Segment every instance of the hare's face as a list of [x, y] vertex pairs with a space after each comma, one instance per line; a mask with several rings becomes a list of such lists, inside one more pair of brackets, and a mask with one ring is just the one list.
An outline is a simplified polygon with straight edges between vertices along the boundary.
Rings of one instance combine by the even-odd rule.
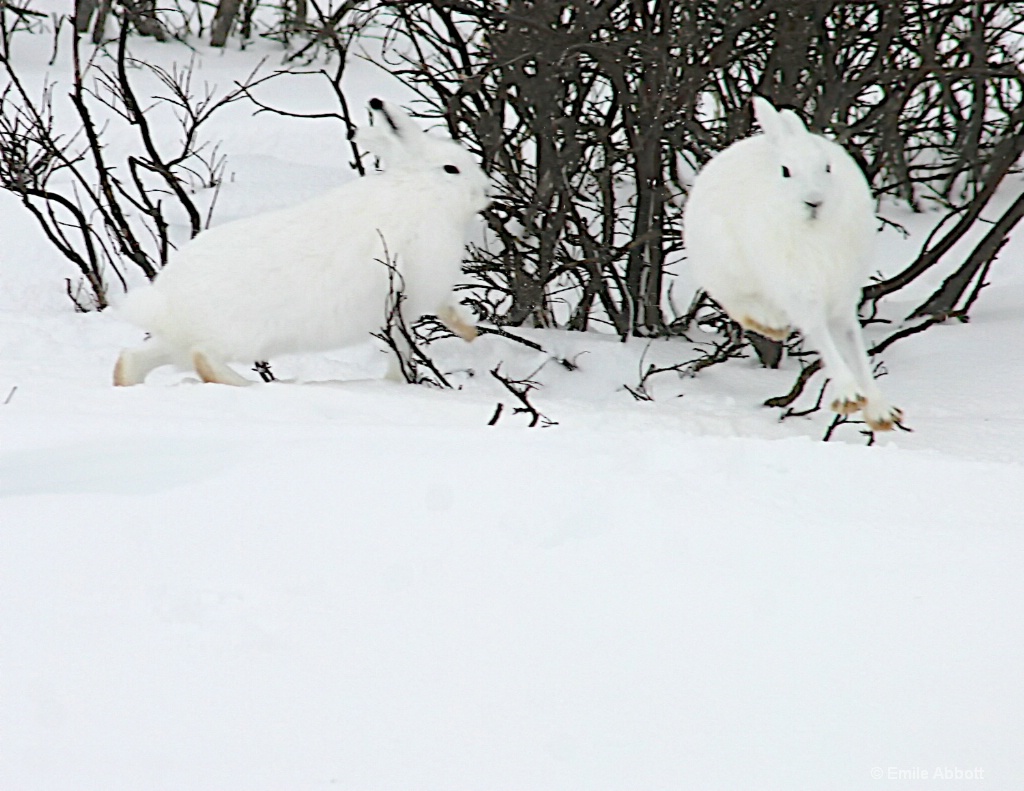
[[783, 141], [775, 146], [776, 152], [774, 159], [775, 179], [780, 193], [790, 209], [812, 221], [828, 210], [828, 205], [833, 189], [832, 169], [827, 152], [814, 135], [806, 133], [796, 139]]
[[424, 186], [442, 187], [446, 193], [445, 203], [453, 210], [463, 210], [471, 216], [489, 206], [490, 181], [479, 165], [477, 158], [453, 139], [426, 133], [401, 110], [395, 106], [374, 98], [369, 104], [375, 125], [361, 128], [356, 133], [357, 143], [383, 161], [386, 172], [401, 173]]
[[452, 193], [460, 196], [468, 213], [474, 214], [487, 208], [490, 204], [491, 181], [479, 166], [475, 157], [469, 152], [457, 144], [441, 140], [435, 140], [437, 147], [431, 154], [428, 161], [446, 186], [450, 188]]
[[756, 95], [752, 100], [754, 114], [763, 131], [767, 154], [765, 165], [776, 171], [770, 177], [776, 194], [786, 205], [781, 209], [813, 222], [829, 210], [830, 196], [834, 193], [831, 164], [828, 155], [828, 149], [820, 137], [810, 133], [798, 115], [791, 109], [778, 110], [767, 100]]

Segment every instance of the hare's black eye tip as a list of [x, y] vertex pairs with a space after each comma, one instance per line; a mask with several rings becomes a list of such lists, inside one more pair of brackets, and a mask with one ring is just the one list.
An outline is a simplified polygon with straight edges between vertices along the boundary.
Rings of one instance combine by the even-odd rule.
[[790, 169], [786, 166], [782, 166], [781, 173], [782, 171], [782, 176], [785, 178], [789, 178], [791, 177], [791, 173]]
[[832, 171], [831, 165], [829, 164], [827, 164], [825, 169], [826, 173], [831, 173]]
[[444, 165], [444, 171], [451, 174], [459, 174], [460, 172], [459, 168], [453, 165]]

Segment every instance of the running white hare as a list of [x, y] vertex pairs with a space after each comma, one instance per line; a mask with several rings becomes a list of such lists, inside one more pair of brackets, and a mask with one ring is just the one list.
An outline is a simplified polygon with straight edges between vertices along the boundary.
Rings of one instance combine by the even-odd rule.
[[870, 190], [860, 167], [840, 145], [808, 130], [792, 110], [779, 111], [765, 98], [753, 97], [754, 112], [763, 132], [734, 143], [708, 162], [696, 178], [685, 206], [684, 240], [696, 282], [742, 327], [773, 339], [784, 340], [795, 327], [811, 347], [820, 353], [833, 391], [832, 410], [846, 415], [862, 409], [865, 421], [875, 431], [891, 430], [902, 420], [902, 412], [885, 399], [874, 379], [857, 313], [861, 290], [869, 276], [869, 257], [877, 227]]
[[151, 284], [132, 291], [117, 309], [120, 314], [151, 334], [142, 345], [122, 351], [114, 371], [115, 385], [140, 384], [154, 368], [167, 364], [194, 371], [206, 382], [236, 385], [250, 384], [227, 363], [267, 360], [281, 354], [320, 351], [360, 342], [383, 326], [390, 281], [384, 260], [393, 263], [404, 281], [405, 311], [410, 318], [433, 312], [463, 339], [473, 340], [477, 329], [460, 317], [453, 291], [460, 275], [467, 234], [474, 216], [488, 205], [489, 180], [471, 154], [452, 139], [427, 135], [397, 107], [375, 98], [369, 102], [375, 125], [357, 130], [356, 142], [385, 162], [385, 170], [355, 180], [326, 195], [297, 206], [213, 227], [185, 245]]

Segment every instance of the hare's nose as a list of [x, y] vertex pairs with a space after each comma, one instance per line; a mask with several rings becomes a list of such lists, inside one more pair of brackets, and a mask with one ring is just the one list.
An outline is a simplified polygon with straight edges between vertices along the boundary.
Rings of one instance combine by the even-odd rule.
[[814, 198], [804, 200], [805, 206], [807, 206], [809, 210], [809, 216], [811, 220], [816, 220], [819, 212], [819, 208], [822, 204], [823, 200], [815, 196]]

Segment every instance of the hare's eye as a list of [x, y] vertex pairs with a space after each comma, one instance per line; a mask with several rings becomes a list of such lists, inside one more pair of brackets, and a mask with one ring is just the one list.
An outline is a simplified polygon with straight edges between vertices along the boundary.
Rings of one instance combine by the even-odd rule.
[[831, 165], [829, 164], [827, 164], [825, 169], [826, 173], [830, 173], [832, 172]]
[[460, 172], [459, 168], [456, 166], [448, 164], [443, 167], [444, 171], [451, 174], [459, 174]]
[[791, 177], [791, 173], [788, 167], [786, 166], [782, 166], [782, 176], [785, 178], [789, 178]]

